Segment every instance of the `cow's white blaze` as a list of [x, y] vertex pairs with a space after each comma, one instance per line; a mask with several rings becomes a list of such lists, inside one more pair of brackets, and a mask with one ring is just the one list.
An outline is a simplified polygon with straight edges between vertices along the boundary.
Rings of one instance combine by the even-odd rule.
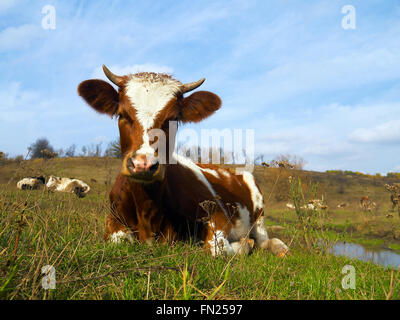
[[130, 101], [132, 106], [136, 111], [137, 118], [143, 129], [143, 144], [136, 153], [154, 156], [154, 150], [150, 145], [150, 141], [148, 131], [153, 127], [155, 119], [160, 112], [167, 104], [180, 90], [181, 83], [179, 81], [169, 78], [163, 77], [157, 74], [146, 74], [145, 76], [135, 75], [126, 83], [126, 94]]

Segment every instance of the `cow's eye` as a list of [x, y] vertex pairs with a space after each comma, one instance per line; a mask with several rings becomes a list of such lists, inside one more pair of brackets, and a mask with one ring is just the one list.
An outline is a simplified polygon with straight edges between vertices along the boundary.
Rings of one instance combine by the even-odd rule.
[[119, 113], [117, 114], [118, 120], [121, 120], [123, 118], [123, 114], [121, 113]]

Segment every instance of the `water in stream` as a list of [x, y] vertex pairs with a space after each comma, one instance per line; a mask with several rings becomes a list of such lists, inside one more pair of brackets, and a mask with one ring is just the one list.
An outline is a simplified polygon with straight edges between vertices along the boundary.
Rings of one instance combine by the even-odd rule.
[[393, 251], [386, 249], [372, 248], [367, 248], [359, 244], [342, 242], [338, 242], [333, 244], [331, 249], [331, 253], [335, 255], [342, 255], [350, 258], [357, 259], [364, 261], [373, 262], [377, 264], [385, 267], [400, 268], [400, 254]]

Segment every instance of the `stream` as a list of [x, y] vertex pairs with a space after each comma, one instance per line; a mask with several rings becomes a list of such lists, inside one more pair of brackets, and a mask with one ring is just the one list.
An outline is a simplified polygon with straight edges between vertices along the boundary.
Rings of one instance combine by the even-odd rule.
[[331, 246], [331, 253], [337, 256], [345, 256], [353, 259], [357, 259], [363, 261], [372, 262], [385, 267], [390, 267], [396, 269], [400, 267], [400, 254], [388, 249], [374, 248], [367, 248], [359, 244], [353, 243], [337, 242]]

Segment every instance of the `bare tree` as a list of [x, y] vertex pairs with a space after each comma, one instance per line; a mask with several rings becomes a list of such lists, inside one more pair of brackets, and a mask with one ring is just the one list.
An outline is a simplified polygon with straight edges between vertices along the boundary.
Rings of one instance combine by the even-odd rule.
[[102, 146], [101, 148], [102, 142], [101, 142], [99, 143], [95, 146], [95, 156], [97, 157], [101, 157], [102, 153]]
[[76, 146], [77, 145], [73, 144], [71, 146], [66, 149], [65, 154], [66, 157], [73, 157], [75, 156]]
[[110, 157], [118, 158], [122, 158], [122, 154], [121, 150], [120, 141], [121, 140], [117, 139], [109, 143], [108, 147], [105, 152], [105, 156]]
[[81, 150], [82, 152], [82, 154], [81, 155], [85, 157], [87, 154], [87, 147], [86, 146], [82, 146]]

